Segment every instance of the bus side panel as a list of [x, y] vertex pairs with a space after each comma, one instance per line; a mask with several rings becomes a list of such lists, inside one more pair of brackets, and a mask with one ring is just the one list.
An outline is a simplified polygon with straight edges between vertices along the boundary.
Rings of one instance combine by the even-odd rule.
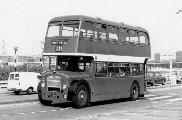
[[87, 40], [79, 40], [78, 51], [78, 53], [83, 53], [98, 54], [113, 55], [130, 56], [146, 57], [150, 57], [151, 55], [150, 50], [150, 46], [145, 46], [133, 45], [127, 44], [129, 45], [116, 43], [108, 42], [103, 42]]
[[131, 82], [129, 78], [130, 77], [97, 77], [95, 78], [94, 89], [94, 95], [92, 99], [92, 101], [98, 101], [114, 99], [122, 98], [126, 98], [130, 96], [130, 90], [129, 92], [130, 86], [130, 82]]

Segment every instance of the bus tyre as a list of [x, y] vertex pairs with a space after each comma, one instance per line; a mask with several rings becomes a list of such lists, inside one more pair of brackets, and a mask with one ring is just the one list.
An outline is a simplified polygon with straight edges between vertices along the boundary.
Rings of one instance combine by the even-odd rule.
[[27, 90], [27, 94], [30, 95], [33, 93], [33, 88], [28, 88]]
[[88, 104], [89, 98], [89, 93], [87, 87], [85, 85], [82, 85], [78, 86], [78, 87], [75, 92], [75, 94], [72, 99], [74, 106], [74, 107], [78, 108], [82, 108], [86, 106]]
[[14, 91], [15, 95], [19, 95], [20, 93], [20, 91]]
[[130, 98], [132, 101], [136, 101], [138, 99], [139, 95], [139, 86], [137, 82], [134, 82], [131, 87], [130, 90]]
[[52, 103], [52, 101], [47, 100], [43, 100], [42, 98], [41, 91], [38, 91], [38, 98], [41, 104], [47, 106], [51, 105]]

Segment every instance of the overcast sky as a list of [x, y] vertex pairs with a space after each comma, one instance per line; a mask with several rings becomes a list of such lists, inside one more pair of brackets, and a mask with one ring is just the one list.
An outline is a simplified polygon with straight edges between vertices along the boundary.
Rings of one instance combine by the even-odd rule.
[[[39, 54], [41, 50], [40, 41], [44, 41], [48, 21], [52, 18], [57, 16], [72, 15], [85, 15], [95, 17], [99, 17], [103, 19], [119, 22], [124, 22], [124, 23], [136, 26], [140, 26], [148, 30], [151, 38], [151, 43], [152, 53], [158, 52], [165, 53], [173, 53], [176, 51], [182, 51], [182, 12], [175, 14], [182, 9], [182, 0], [0, 0], [0, 48], [2, 45], [4, 39], [5, 41], [7, 54], [12, 55], [14, 52], [13, 47], [18, 46], [19, 50], [18, 54], [22, 55], [26, 55]], [[0, 53], [2, 53], [2, 48], [1, 48]]]

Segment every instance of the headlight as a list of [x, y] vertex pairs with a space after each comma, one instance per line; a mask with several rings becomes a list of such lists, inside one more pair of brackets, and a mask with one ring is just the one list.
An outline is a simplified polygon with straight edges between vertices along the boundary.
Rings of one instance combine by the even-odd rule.
[[45, 82], [41, 83], [41, 87], [45, 87], [45, 83], [43, 83]]
[[67, 88], [67, 84], [65, 83], [64, 82], [63, 89], [66, 89]]

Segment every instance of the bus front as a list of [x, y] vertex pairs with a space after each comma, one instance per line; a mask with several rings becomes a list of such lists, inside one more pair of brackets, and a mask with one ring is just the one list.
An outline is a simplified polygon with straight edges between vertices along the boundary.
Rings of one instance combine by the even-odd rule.
[[79, 20], [65, 20], [59, 19], [61, 20], [54, 20], [54, 19], [49, 22], [46, 36], [44, 45], [44, 49], [43, 53], [46, 54], [50, 54], [48, 55], [55, 53], [60, 53], [58, 52], [65, 53], [73, 53], [77, 52], [78, 35], [81, 21]]
[[[38, 97], [40, 102], [45, 105], [49, 105], [53, 103], [63, 103], [69, 101], [71, 101], [72, 97], [67, 94], [71, 92], [70, 91], [74, 93], [74, 90], [69, 90], [75, 87], [70, 85], [70, 84], [75, 85], [71, 83], [74, 81], [72, 80], [83, 80], [82, 78], [90, 79], [90, 75], [93, 64], [92, 65], [93, 57], [91, 56], [87, 56], [82, 54], [78, 54], [77, 51], [78, 42], [79, 38], [79, 31], [81, 23], [81, 20], [77, 20], [61, 19], [61, 17], [58, 21], [58, 19], [54, 19], [49, 22], [46, 36], [44, 45], [43, 58], [43, 71], [41, 75], [42, 76], [38, 76], [41, 81], [40, 82], [38, 86]], [[80, 99], [84, 99], [82, 94]]]

